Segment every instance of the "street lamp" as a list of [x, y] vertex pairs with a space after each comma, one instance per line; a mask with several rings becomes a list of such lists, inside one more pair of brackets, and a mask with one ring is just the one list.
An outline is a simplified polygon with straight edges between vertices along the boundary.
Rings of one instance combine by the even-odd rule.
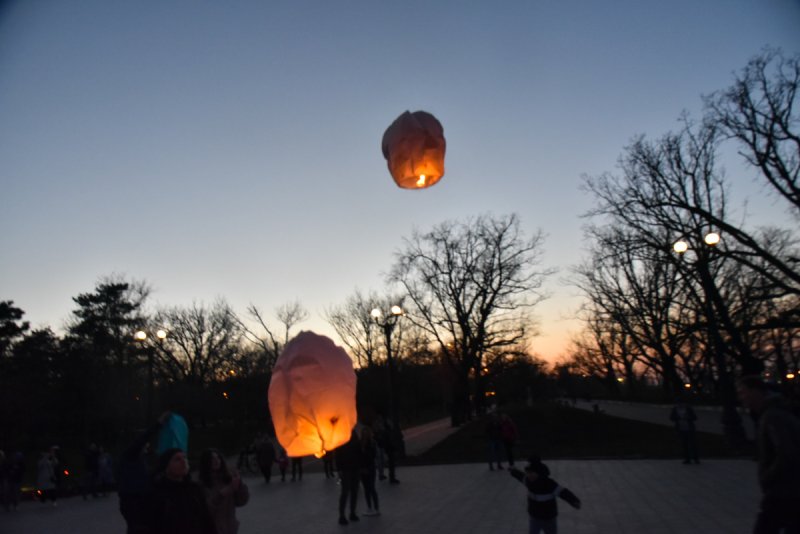
[[[705, 310], [708, 337], [713, 349], [713, 355], [717, 368], [723, 407], [722, 422], [725, 433], [732, 444], [738, 445], [744, 444], [746, 437], [740, 416], [737, 410], [736, 392], [728, 368], [728, 362], [725, 355], [728, 351], [727, 346], [721, 335], [718, 319], [718, 314], [727, 314], [719, 292], [710, 269], [710, 249], [717, 246], [721, 240], [719, 233], [711, 231], [702, 236], [706, 247], [699, 246], [694, 248], [696, 260], [693, 265], [697, 271], [703, 292], [703, 303]], [[679, 256], [683, 256], [690, 248], [686, 240], [680, 239], [673, 244], [673, 249]], [[738, 335], [735, 331], [730, 333], [733, 338]], [[724, 322], [730, 324], [729, 320]]]
[[[152, 411], [154, 392], [154, 353], [155, 347], [151, 345], [146, 347], [148, 360], [148, 389], [146, 415], [148, 423], [152, 420], [153, 415]], [[145, 330], [139, 330], [134, 333], [134, 339], [143, 345], [149, 336]], [[168, 335], [167, 331], [163, 329], [158, 329], [155, 333], [155, 337], [161, 345]]]
[[[389, 409], [393, 428], [390, 433], [389, 440], [397, 438], [400, 452], [404, 450], [403, 438], [400, 430], [397, 403], [395, 396], [395, 372], [394, 361], [392, 352], [391, 337], [400, 317], [404, 315], [402, 308], [398, 305], [392, 305], [387, 315], [379, 308], [374, 308], [370, 314], [376, 325], [380, 327], [383, 331], [387, 354], [387, 362], [389, 378], [388, 394], [389, 400]], [[390, 481], [394, 482], [394, 460], [390, 454]]]

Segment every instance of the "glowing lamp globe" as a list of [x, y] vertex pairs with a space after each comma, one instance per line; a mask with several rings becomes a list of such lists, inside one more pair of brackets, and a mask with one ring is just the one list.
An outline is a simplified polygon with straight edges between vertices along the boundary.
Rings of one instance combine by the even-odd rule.
[[420, 189], [429, 187], [437, 183], [444, 174], [444, 160], [446, 144], [441, 123], [432, 115], [423, 111], [410, 112], [406, 111], [397, 118], [385, 131], [382, 141], [382, 150], [392, 176], [398, 186], [405, 189]]
[[268, 394], [269, 406], [277, 438], [291, 458], [314, 454], [320, 456], [348, 442], [351, 437], [351, 432], [357, 422], [356, 401], [356, 378], [351, 359], [344, 350], [327, 337], [304, 331], [287, 344], [274, 366]]

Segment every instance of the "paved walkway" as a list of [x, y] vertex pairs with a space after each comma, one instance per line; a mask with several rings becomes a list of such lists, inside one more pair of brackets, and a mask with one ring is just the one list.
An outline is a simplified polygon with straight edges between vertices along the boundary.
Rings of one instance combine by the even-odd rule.
[[[669, 426], [674, 426], [669, 417], [673, 406], [664, 404], [650, 404], [603, 400], [591, 401], [578, 400], [575, 405], [578, 409], [593, 410], [595, 403], [606, 414], [618, 417], [643, 421]], [[723, 435], [724, 431], [721, 419], [722, 412], [720, 407], [708, 406], [693, 406], [698, 419], [695, 424], [698, 431]], [[752, 440], [755, 433], [752, 418], [740, 412], [745, 432]]]
[[[302, 534], [351, 533], [434, 534], [527, 533], [526, 489], [504, 471], [489, 471], [484, 463], [442, 466], [399, 467], [400, 485], [378, 484], [382, 513], [380, 517], [362, 517], [358, 523], [342, 526], [336, 523], [339, 486], [319, 472], [307, 473], [302, 482], [264, 484], [260, 477], [248, 476], [246, 480], [251, 490], [251, 501], [237, 513], [241, 523], [240, 534], [261, 533], [297, 533]], [[579, 512], [560, 502], [560, 532], [567, 534], [668, 534], [728, 534], [749, 532], [756, 513], [758, 495], [754, 462], [746, 460], [708, 460], [699, 465], [686, 466], [675, 460], [555, 460], [548, 463], [556, 480], [573, 490], [585, 504]], [[124, 533], [125, 525], [117, 510], [116, 495], [87, 502], [77, 498], [62, 500], [57, 508], [32, 502], [25, 502], [17, 513], [0, 513], [0, 534], [33, 534]], [[420, 452], [452, 430], [444, 420], [405, 431], [407, 446], [411, 454]], [[363, 496], [359, 496], [359, 512], [364, 511]]]

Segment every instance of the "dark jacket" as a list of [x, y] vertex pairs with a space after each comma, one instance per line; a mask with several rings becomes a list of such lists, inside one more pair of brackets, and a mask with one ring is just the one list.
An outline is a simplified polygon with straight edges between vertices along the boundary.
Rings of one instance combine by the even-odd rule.
[[161, 478], [154, 483], [152, 531], [157, 534], [216, 534], [216, 528], [207, 504], [206, 496], [202, 487], [198, 484], [188, 479], [178, 482], [172, 481], [166, 478]]
[[679, 432], [691, 432], [695, 430], [695, 423], [697, 417], [692, 407], [687, 404], [681, 404], [674, 407], [671, 412], [670, 417]]
[[558, 514], [556, 497], [560, 497], [576, 508], [580, 506], [580, 500], [569, 490], [560, 486], [549, 477], [549, 469], [543, 464], [539, 465], [539, 476], [532, 482], [523, 471], [513, 468], [509, 469], [510, 474], [515, 478], [526, 485], [528, 492], [528, 512], [531, 517], [544, 520], [555, 518]]
[[145, 495], [150, 493], [151, 487], [151, 476], [146, 456], [144, 454], [144, 450], [147, 443], [158, 431], [162, 425], [156, 423], [140, 435], [136, 439], [122, 454], [119, 460], [117, 475], [119, 495]]
[[759, 418], [756, 440], [758, 449], [758, 473], [761, 489], [766, 499], [793, 499], [800, 504], [800, 419], [795, 416], [782, 398], [776, 397], [769, 400]]
[[341, 472], [351, 472], [359, 470], [363, 462], [361, 444], [357, 434], [353, 433], [349, 442], [335, 449], [334, 453], [337, 469]]

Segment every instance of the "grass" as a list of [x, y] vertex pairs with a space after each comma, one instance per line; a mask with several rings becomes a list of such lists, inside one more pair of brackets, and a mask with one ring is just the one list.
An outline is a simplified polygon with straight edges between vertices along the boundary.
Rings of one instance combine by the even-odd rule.
[[[524, 458], [537, 453], [544, 458], [680, 458], [682, 451], [676, 431], [672, 427], [614, 417], [551, 403], [541, 403], [530, 407], [519, 407], [503, 410], [515, 421], [519, 436], [514, 452], [515, 457]], [[407, 459], [408, 464], [421, 464], [475, 463], [487, 461], [487, 443], [484, 420], [476, 420], [463, 425], [459, 430], [420, 456]], [[697, 436], [700, 457], [728, 457], [736, 455], [722, 436], [699, 432]]]

